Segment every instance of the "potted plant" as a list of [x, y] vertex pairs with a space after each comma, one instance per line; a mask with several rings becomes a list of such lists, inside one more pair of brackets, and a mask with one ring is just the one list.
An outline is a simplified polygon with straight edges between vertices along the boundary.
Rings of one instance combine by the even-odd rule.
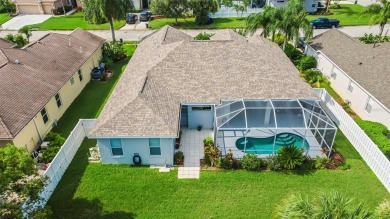
[[203, 125], [199, 124], [197, 127], [197, 130], [200, 131], [202, 130]]

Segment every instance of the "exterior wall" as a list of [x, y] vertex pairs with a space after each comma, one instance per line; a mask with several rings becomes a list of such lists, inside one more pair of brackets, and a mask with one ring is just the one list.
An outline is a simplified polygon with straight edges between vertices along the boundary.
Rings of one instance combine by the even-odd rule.
[[[195, 129], [200, 125], [202, 125], [202, 128], [208, 129], [212, 129], [214, 126], [214, 108], [212, 105], [211, 108], [211, 110], [193, 110], [193, 107], [198, 107], [193, 105], [194, 106], [189, 105], [188, 108], [188, 128], [191, 129]], [[203, 105], [206, 106], [210, 106], [210, 105]]]
[[167, 164], [169, 165], [173, 165], [174, 147], [175, 138], [161, 138], [160, 141], [161, 155], [157, 156], [150, 155], [149, 146], [149, 138], [121, 138], [122, 143], [123, 155], [121, 156], [112, 156], [111, 148], [109, 139], [99, 139], [97, 140], [99, 148], [102, 164], [133, 164], [133, 159], [134, 153], [138, 153], [141, 157], [142, 165], [163, 165]]
[[[54, 93], [53, 96], [47, 104], [45, 105], [49, 120], [45, 125], [41, 114], [39, 111], [34, 118], [35, 122], [32, 119], [25, 127], [14, 139], [13, 142], [16, 146], [26, 146], [30, 152], [34, 150], [37, 146], [40, 139], [39, 135], [43, 136], [49, 132], [52, 128], [54, 123], [59, 120], [66, 110], [80, 93], [86, 85], [91, 79], [91, 75], [90, 73], [93, 68], [97, 66], [102, 56], [102, 51], [100, 47], [99, 49], [95, 51], [88, 61], [84, 63], [82, 67], [80, 68], [83, 76], [83, 80], [81, 81], [79, 80], [78, 71], [73, 76], [74, 82], [75, 83], [71, 84], [70, 80], [58, 91], [62, 104], [62, 106], [58, 109]], [[39, 132], [38, 134], [37, 128], [38, 126]]]
[[17, 13], [24, 14], [51, 14], [51, 7], [53, 7], [53, 4], [57, 2], [59, 0], [43, 0], [42, 2], [38, 2], [35, 0], [15, 0], [14, 4], [15, 4], [17, 12]]
[[1, 148], [5, 147], [8, 143], [12, 144], [13, 142], [9, 140], [2, 140], [4, 141], [0, 141], [0, 148]]
[[54, 4], [50, 3], [44, 3], [46, 4], [42, 4], [44, 13], [47, 14], [52, 14], [52, 11], [55, 9]]
[[134, 8], [137, 9], [141, 9], [142, 7], [142, 2], [141, 1], [143, 0], [133, 0]]
[[[304, 5], [305, 7], [307, 12], [317, 12], [318, 0], [306, 0], [304, 1]], [[287, 4], [288, 0], [267, 0], [267, 4], [270, 6], [275, 7], [285, 7]], [[315, 7], [312, 6], [314, 3]]]
[[[329, 80], [333, 89], [345, 100], [350, 100], [350, 107], [356, 112], [358, 116], [365, 120], [368, 120], [382, 123], [390, 129], [390, 111], [387, 109], [377, 100], [362, 87], [358, 84], [323, 54], [319, 52], [317, 55], [318, 67], [322, 72]], [[371, 98], [372, 108], [371, 112], [369, 114], [365, 109], [369, 96]], [[348, 87], [351, 81], [354, 87], [352, 92], [348, 91]], [[335, 73], [337, 74], [336, 78], [334, 79], [330, 76]]]

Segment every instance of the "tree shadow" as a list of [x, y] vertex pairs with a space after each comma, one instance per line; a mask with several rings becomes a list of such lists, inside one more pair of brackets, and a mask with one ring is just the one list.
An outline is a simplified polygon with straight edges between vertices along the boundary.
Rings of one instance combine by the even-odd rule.
[[69, 218], [92, 219], [109, 219], [113, 218], [118, 219], [131, 219], [136, 217], [136, 214], [128, 212], [121, 211], [117, 211], [109, 212], [103, 210], [103, 205], [99, 199], [95, 199], [91, 200], [77, 198], [67, 203], [66, 208], [53, 214], [52, 218]]

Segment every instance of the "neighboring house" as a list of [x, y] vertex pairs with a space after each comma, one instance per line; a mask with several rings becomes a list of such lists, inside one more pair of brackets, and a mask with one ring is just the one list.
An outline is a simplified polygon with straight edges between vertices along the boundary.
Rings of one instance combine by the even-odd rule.
[[75, 8], [82, 5], [81, 0], [13, 0], [14, 5], [15, 3], [16, 9], [16, 13], [19, 14], [53, 14], [53, 10], [55, 10], [64, 6], [71, 6]]
[[51, 129], [61, 117], [66, 110], [90, 80], [92, 68], [98, 66], [102, 56], [102, 48], [103, 39], [86, 31], [77, 29], [68, 35], [53, 33], [48, 34], [35, 42], [31, 43], [20, 49], [5, 47], [1, 42], [0, 57], [0, 135], [0, 147], [4, 147], [7, 143], [11, 143], [17, 146], [26, 146], [30, 152], [35, 149]]
[[313, 38], [308, 44], [306, 48], [306, 53], [315, 57], [318, 63], [317, 65], [324, 75], [329, 78], [331, 85], [344, 100], [350, 103], [350, 107], [363, 119], [382, 123], [390, 129], [390, 43], [377, 44], [374, 49], [372, 44], [364, 44], [336, 29], [332, 29]]
[[[316, 12], [318, 8], [319, 2], [322, 2], [319, 0], [304, 0], [304, 3], [303, 3], [305, 7], [307, 12]], [[288, 0], [267, 0], [267, 5], [274, 7], [285, 7], [287, 4]]]
[[[214, 137], [224, 156], [230, 147], [238, 158], [242, 157], [244, 151], [266, 156], [275, 152], [277, 145], [273, 144], [275, 137], [288, 139], [289, 144], [295, 142], [304, 147], [305, 151], [312, 156], [321, 155], [321, 147], [331, 149], [336, 129], [318, 104], [319, 99], [308, 84], [299, 77], [299, 72], [277, 45], [259, 36], [254, 36], [247, 39], [230, 30], [219, 32], [213, 36], [211, 40], [197, 41], [190, 36], [169, 26], [165, 26], [142, 40], [92, 129], [88, 138], [97, 139], [102, 162], [116, 164], [132, 164], [134, 155], [139, 154], [144, 164], [173, 164], [174, 144], [181, 130], [195, 130], [199, 125], [204, 129], [214, 130]], [[260, 153], [241, 140], [248, 138], [271, 138], [271, 143], [267, 143], [268, 151]], [[238, 141], [241, 145], [236, 147]]]

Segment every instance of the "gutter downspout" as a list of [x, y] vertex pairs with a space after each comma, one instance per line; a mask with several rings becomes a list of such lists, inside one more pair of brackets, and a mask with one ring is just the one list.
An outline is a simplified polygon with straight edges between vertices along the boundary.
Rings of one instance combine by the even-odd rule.
[[36, 123], [35, 118], [36, 117], [33, 117], [33, 121], [36, 129], [38, 133], [40, 141], [43, 142], [43, 139], [41, 134]]

